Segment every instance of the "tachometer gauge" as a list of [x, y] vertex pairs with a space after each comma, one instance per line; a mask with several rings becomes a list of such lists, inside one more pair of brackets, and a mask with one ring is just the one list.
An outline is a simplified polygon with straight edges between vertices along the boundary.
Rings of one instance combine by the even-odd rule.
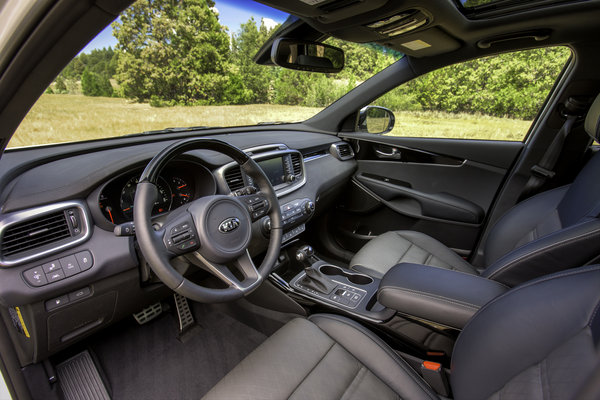
[[113, 214], [113, 210], [111, 206], [109, 205], [109, 201], [108, 197], [104, 194], [102, 192], [99, 197], [99, 206], [101, 211], [104, 215], [110, 222], [114, 224], [115, 222]]
[[[126, 183], [121, 192], [120, 203], [121, 210], [126, 219], [132, 219], [133, 215], [133, 208], [136, 188], [138, 183], [138, 177], [133, 177]], [[152, 212], [153, 215], [169, 211], [171, 207], [172, 195], [169, 186], [163, 178], [159, 178], [157, 183], [158, 197], [154, 205]]]
[[177, 207], [189, 202], [192, 198], [192, 189], [190, 184], [189, 184], [183, 179], [179, 177], [173, 177], [171, 180], [173, 191], [173, 206]]

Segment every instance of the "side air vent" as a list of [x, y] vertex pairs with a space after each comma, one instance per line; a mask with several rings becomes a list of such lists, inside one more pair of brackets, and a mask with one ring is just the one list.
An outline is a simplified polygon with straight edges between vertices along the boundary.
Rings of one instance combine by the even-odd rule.
[[50, 214], [13, 225], [7, 229], [3, 236], [1, 249], [3, 256], [9, 256], [32, 249], [70, 237], [71, 235], [64, 210]]
[[299, 153], [292, 153], [291, 156], [293, 170], [293, 174], [297, 177], [302, 175], [302, 168], [301, 157]]
[[231, 192], [242, 188], [245, 186], [241, 170], [239, 166], [234, 166], [226, 171], [224, 175], [225, 180]]
[[16, 212], [4, 215], [0, 220], [0, 266], [7, 266], [15, 265], [48, 255], [73, 246], [89, 238], [89, 218], [85, 207], [82, 202], [73, 201]]
[[352, 148], [349, 143], [343, 142], [339, 142], [331, 145], [330, 150], [333, 156], [343, 161], [351, 159], [354, 157], [354, 152]]

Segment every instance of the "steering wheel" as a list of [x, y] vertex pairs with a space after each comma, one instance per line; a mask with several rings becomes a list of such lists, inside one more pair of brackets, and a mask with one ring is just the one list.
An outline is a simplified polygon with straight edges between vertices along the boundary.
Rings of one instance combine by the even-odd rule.
[[[260, 167], [243, 151], [222, 141], [213, 139], [194, 138], [176, 142], [158, 153], [145, 168], [138, 183], [134, 201], [134, 223], [139, 246], [148, 263], [160, 280], [177, 293], [199, 302], [222, 302], [238, 299], [255, 290], [270, 272], [278, 257], [282, 236], [282, 222], [280, 209], [274, 189]], [[250, 176], [258, 187], [258, 192], [239, 196], [216, 195], [203, 197], [171, 211], [162, 222], [152, 221], [151, 213], [158, 195], [157, 182], [161, 170], [173, 158], [185, 152], [196, 149], [212, 150], [227, 155], [237, 162], [245, 173]], [[209, 272], [228, 286], [222, 289], [201, 286], [185, 278], [171, 265], [170, 260], [185, 254], [187, 259]], [[260, 266], [256, 268], [248, 251], [252, 230], [252, 222], [268, 214], [271, 220], [270, 237], [266, 254]]]

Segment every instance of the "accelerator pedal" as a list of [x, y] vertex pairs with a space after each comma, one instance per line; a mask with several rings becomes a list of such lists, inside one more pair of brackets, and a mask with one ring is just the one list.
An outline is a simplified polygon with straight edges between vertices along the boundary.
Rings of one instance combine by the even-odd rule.
[[89, 352], [86, 350], [58, 365], [56, 369], [62, 391], [66, 400], [110, 400], [109, 394], [97, 368]]
[[195, 321], [188, 302], [187, 298], [177, 293], [174, 293], [174, 299], [176, 307], [180, 335], [190, 327], [195, 325]]
[[160, 315], [163, 311], [161, 303], [157, 302], [143, 309], [139, 312], [133, 314], [134, 319], [138, 322], [138, 324], [142, 325], [154, 319]]

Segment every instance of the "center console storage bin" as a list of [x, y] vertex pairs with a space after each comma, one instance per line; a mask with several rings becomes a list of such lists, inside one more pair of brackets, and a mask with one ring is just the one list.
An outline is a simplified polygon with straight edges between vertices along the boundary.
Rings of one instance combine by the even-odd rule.
[[403, 314], [420, 318], [458, 329], [462, 329], [469, 319], [485, 304], [508, 290], [503, 284], [479, 276], [451, 270], [417, 264], [402, 263], [393, 267], [385, 274], [380, 283], [377, 296], [379, 303]]

